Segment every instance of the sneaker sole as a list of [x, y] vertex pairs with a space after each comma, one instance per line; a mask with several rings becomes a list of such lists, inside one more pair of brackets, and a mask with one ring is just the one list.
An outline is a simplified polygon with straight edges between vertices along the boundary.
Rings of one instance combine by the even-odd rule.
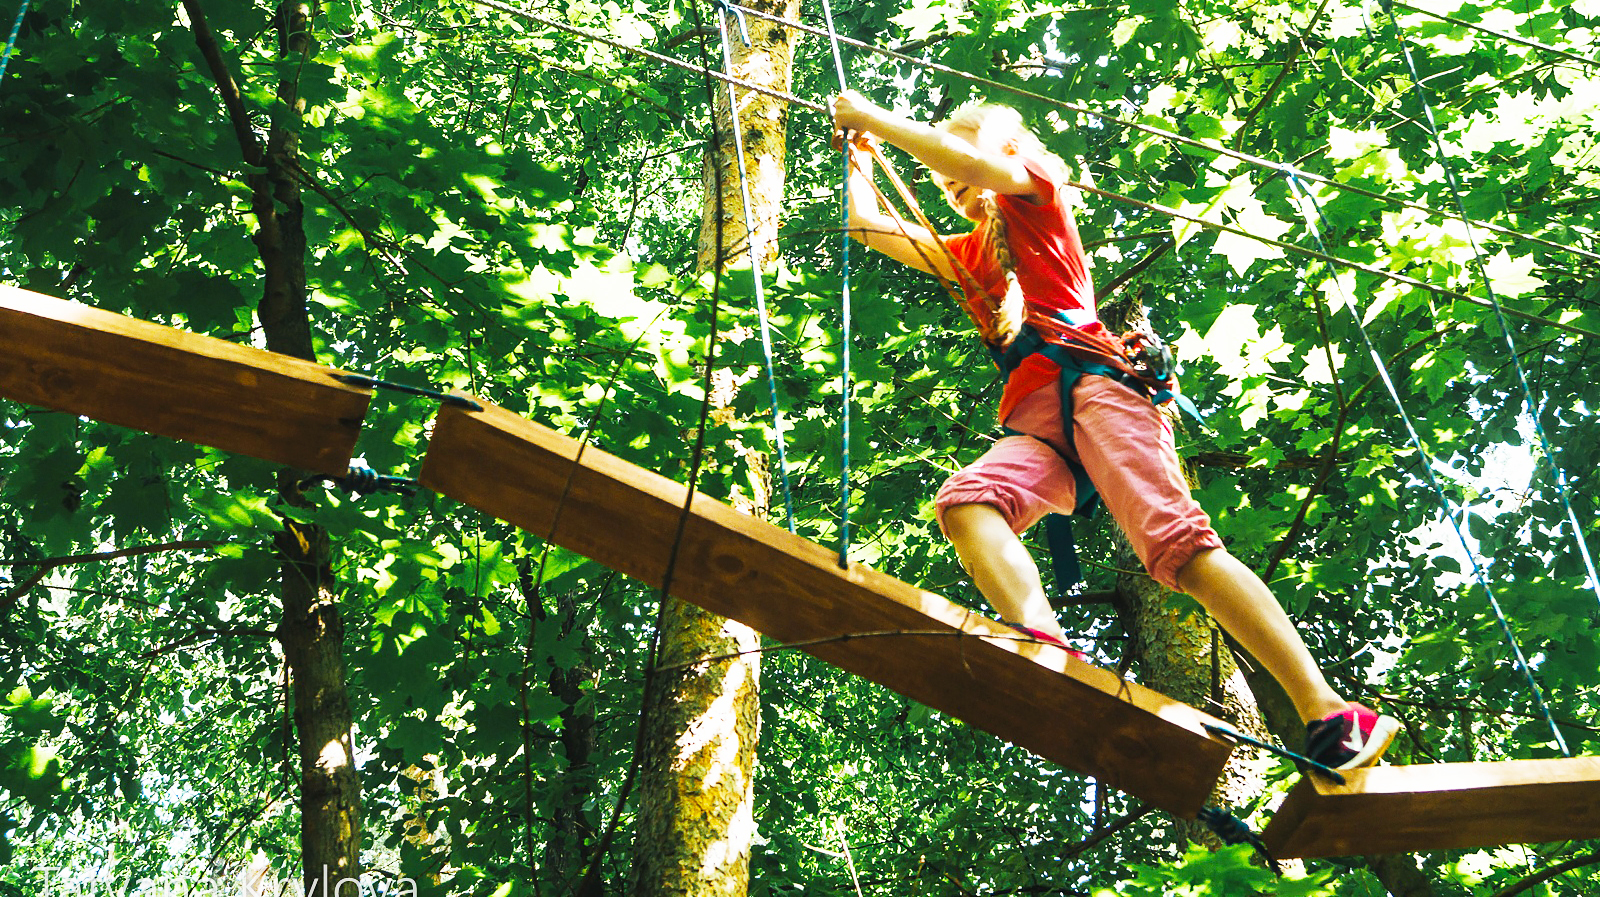
[[1388, 716], [1379, 716], [1361, 752], [1336, 768], [1340, 770], [1348, 770], [1373, 766], [1380, 760], [1391, 744], [1400, 727], [1397, 720]]

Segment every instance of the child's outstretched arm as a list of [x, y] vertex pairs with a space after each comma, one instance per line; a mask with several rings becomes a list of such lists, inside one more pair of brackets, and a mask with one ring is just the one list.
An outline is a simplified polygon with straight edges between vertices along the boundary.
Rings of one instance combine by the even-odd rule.
[[955, 281], [958, 275], [951, 267], [946, 251], [939, 243], [940, 238], [920, 225], [907, 221], [880, 205], [872, 183], [873, 160], [870, 154], [852, 145], [852, 167], [848, 193], [849, 203], [848, 227], [850, 236], [870, 248], [918, 270]]
[[839, 129], [876, 135], [911, 154], [923, 164], [937, 173], [960, 183], [1006, 195], [1024, 196], [1038, 203], [1037, 184], [1015, 152], [1015, 144], [1009, 142], [997, 152], [987, 151], [958, 136], [900, 116], [873, 103], [854, 91], [847, 91], [837, 96], [833, 102], [834, 124]]

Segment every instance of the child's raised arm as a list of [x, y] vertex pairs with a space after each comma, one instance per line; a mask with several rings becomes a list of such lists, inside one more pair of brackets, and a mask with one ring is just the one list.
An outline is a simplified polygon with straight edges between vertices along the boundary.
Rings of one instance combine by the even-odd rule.
[[920, 225], [906, 221], [892, 210], [886, 210], [879, 203], [871, 182], [873, 161], [870, 155], [853, 146], [851, 178], [849, 188], [849, 215], [848, 226], [851, 237], [873, 249], [915, 269], [954, 281], [957, 276], [948, 259], [947, 252], [939, 243], [940, 238]]
[[847, 91], [837, 96], [832, 104], [836, 129], [873, 134], [911, 154], [930, 169], [957, 182], [1000, 194], [1028, 197], [1035, 202], [1041, 202], [1036, 183], [1016, 153], [1017, 147], [1011, 140], [993, 151], [975, 145], [962, 137], [895, 114], [873, 103], [854, 91]]

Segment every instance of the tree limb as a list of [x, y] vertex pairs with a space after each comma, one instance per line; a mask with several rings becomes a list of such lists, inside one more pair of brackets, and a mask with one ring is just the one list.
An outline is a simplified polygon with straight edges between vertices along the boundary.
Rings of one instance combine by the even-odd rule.
[[0, 560], [0, 567], [43, 567], [45, 572], [54, 567], [87, 563], [176, 550], [190, 550], [208, 548], [229, 544], [229, 540], [181, 540], [96, 553], [80, 554], [33, 560]]
[[262, 166], [265, 161], [265, 153], [243, 101], [239, 88], [230, 71], [198, 0], [183, 0], [183, 6], [190, 19], [191, 30], [210, 71], [247, 163], [253, 166]]
[[1565, 861], [1526, 878], [1509, 887], [1496, 892], [1490, 897], [1512, 897], [1568, 871], [1588, 865], [1600, 863], [1600, 850]]

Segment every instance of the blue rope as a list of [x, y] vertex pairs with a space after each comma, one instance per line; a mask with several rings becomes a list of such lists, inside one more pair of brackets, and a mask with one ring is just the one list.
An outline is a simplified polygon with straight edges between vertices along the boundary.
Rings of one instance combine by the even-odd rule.
[[30, 0], [22, 0], [21, 4], [3, 52], [0, 56], [0, 79], [3, 79], [6, 69], [30, 3]]
[[1532, 420], [1541, 448], [1550, 464], [1553, 479], [1587, 574], [1590, 587], [1600, 602], [1600, 579], [1570, 500], [1565, 474], [1554, 453], [1541, 422], [1541, 410], [1534, 397], [1509, 324], [1494, 291], [1483, 264], [1482, 253], [1465, 209], [1454, 167], [1444, 149], [1431, 104], [1393, 10], [1391, 0], [1383, 0], [1384, 9], [1388, 15], [1423, 111], [1428, 130], [1433, 142], [1456, 208], [1462, 219], [1469, 245], [1473, 251], [1472, 266], [1494, 311], [1504, 337], [1523, 396], [1527, 411]]
[[[1457, 511], [1438, 482], [1432, 470], [1432, 457], [1423, 445], [1410, 415], [1406, 410], [1388, 370], [1365, 328], [1353, 298], [1345, 295], [1336, 275], [1332, 280], [1349, 310], [1379, 376], [1386, 388], [1406, 429], [1411, 446], [1418, 453], [1424, 477], [1438, 499], [1441, 508], [1471, 564], [1475, 576], [1498, 620], [1505, 639], [1513, 651], [1517, 665], [1526, 678], [1538, 710], [1550, 727], [1554, 738], [1563, 755], [1570, 756], [1570, 751], [1546, 704], [1537, 681], [1532, 673], [1525, 656], [1474, 552], [1469, 546]], [[1293, 166], [1285, 165], [1281, 168], [1295, 192], [1309, 201], [1310, 208], [1300, 204], [1300, 210], [1319, 249], [1325, 255], [1329, 254], [1316, 221], [1323, 216], [1320, 204], [1299, 179]]]
[[[761, 267], [762, 254], [751, 212], [751, 199], [735, 90], [731, 83], [726, 83], [745, 225], [747, 233], [747, 246], [752, 272], [754, 296], [758, 314], [766, 378], [769, 389], [778, 462], [787, 530], [795, 533], [795, 526], [789, 475], [787, 470], [786, 447], [775, 376], [770, 326]], [[735, 75], [725, 14], [735, 15], [745, 45], [749, 46], [749, 37], [743, 13], [727, 4], [725, 0], [712, 0], [718, 11], [717, 21], [725, 69], [729, 77]]]
[[[849, 500], [851, 381], [851, 312], [849, 251], [851, 239], [847, 225], [843, 230], [841, 305], [841, 392], [842, 396], [841, 439], [840, 534], [839, 538], [838, 561], [841, 568], [848, 568], [850, 539]], [[830, 40], [836, 74], [841, 92], [848, 89], [837, 33], [834, 26], [829, 0], [822, 0], [825, 23]], [[842, 218], [848, 223], [849, 208], [850, 152], [849, 135], [842, 135]]]

